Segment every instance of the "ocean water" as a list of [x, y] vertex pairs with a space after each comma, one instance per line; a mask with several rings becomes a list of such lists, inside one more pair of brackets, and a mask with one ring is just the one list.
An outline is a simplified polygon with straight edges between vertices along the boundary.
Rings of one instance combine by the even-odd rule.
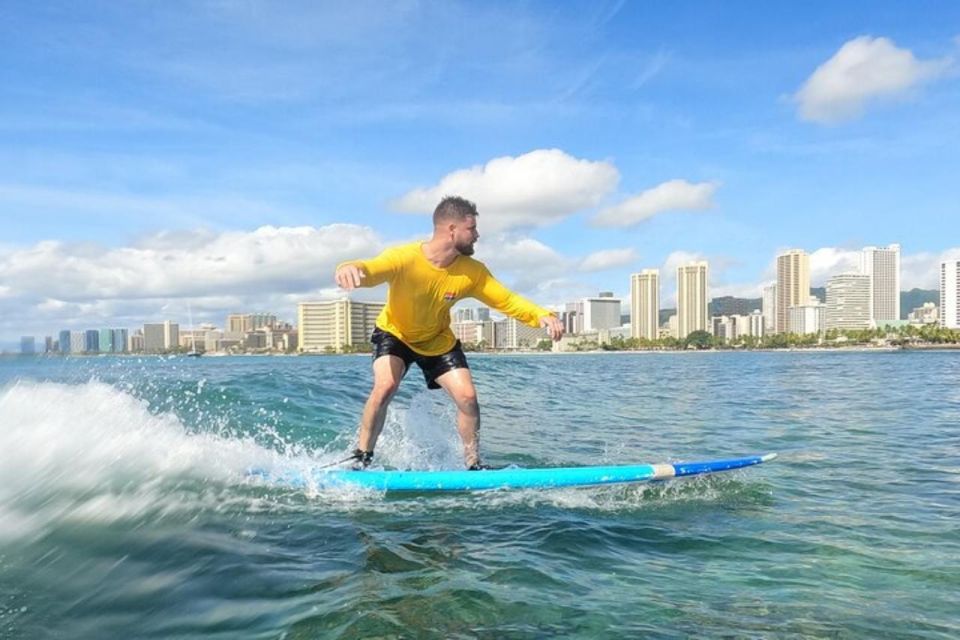
[[[777, 452], [777, 461], [742, 471], [648, 485], [436, 496], [282, 489], [246, 477], [249, 468], [302, 469], [342, 458], [353, 445], [355, 424], [370, 384], [368, 357], [80, 358], [0, 359], [0, 638], [764, 638], [958, 638], [960, 625], [960, 352], [777, 352], [475, 356], [471, 360], [483, 410], [482, 448], [489, 463], [540, 466], [677, 461]], [[412, 370], [394, 403], [377, 454], [378, 463], [405, 468], [456, 468], [461, 464], [452, 408], [441, 392], [426, 392], [418, 371]]]

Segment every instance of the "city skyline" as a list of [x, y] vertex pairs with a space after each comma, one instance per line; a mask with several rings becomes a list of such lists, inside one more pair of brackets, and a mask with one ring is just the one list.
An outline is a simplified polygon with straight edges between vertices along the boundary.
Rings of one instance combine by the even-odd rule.
[[[474, 199], [480, 208], [478, 254], [507, 285], [539, 303], [555, 307], [605, 290], [628, 299], [630, 274], [649, 267], [661, 270], [664, 307], [674, 306], [676, 266], [693, 261], [710, 262], [710, 296], [760, 297], [762, 287], [776, 279], [776, 256], [792, 246], [807, 249], [812, 287], [825, 286], [830, 274], [856, 268], [863, 247], [901, 243], [901, 290], [938, 288], [940, 261], [960, 257], [960, 220], [954, 174], [960, 158], [959, 5], [933, 2], [920, 10], [894, 2], [866, 6], [805, 4], [799, 17], [821, 28], [798, 31], [796, 18], [763, 3], [660, 6], [637, 3], [413, 4], [361, 6], [226, 4], [135, 7], [112, 2], [46, 7], [14, 2], [0, 25], [7, 55], [0, 112], [0, 348], [15, 348], [20, 336], [93, 326], [134, 326], [144, 318], [174, 317], [185, 324], [189, 305], [197, 325], [235, 309], [268, 308], [292, 319], [298, 301], [336, 297], [332, 269], [341, 260], [374, 255], [385, 247], [429, 235], [429, 209], [448, 191]], [[467, 24], [474, 47], [456, 47]]]
[[[739, 317], [742, 311], [707, 313], [717, 298], [709, 296], [709, 262], [693, 261], [677, 267], [677, 301], [686, 301], [674, 308], [660, 306], [660, 270], [647, 268], [630, 275], [630, 293], [627, 299], [616, 298], [612, 292], [600, 292], [597, 296], [566, 302], [558, 313], [570, 334], [592, 333], [598, 330], [625, 330], [630, 337], [654, 340], [664, 331], [680, 339], [698, 330], [758, 336], [774, 333], [820, 333], [831, 328], [852, 329], [883, 326], [906, 319], [906, 307], [900, 315], [902, 291], [895, 290], [900, 278], [900, 244], [884, 247], [869, 246], [862, 249], [858, 269], [831, 274], [825, 286], [825, 301], [819, 301], [808, 284], [808, 257], [803, 250], [791, 249], [777, 256], [778, 282], [762, 288], [761, 298], [721, 298], [729, 304], [761, 301], [760, 308]], [[231, 313], [226, 316], [222, 332], [209, 322], [180, 332], [177, 322], [145, 323], [130, 336], [131, 342], [140, 340], [148, 353], [177, 347], [178, 339], [168, 334], [171, 323], [177, 332], [209, 339], [212, 331], [231, 342], [262, 328], [307, 331], [298, 341], [302, 348], [307, 343], [360, 345], [364, 342], [383, 303], [353, 300], [351, 292], [341, 292], [341, 296], [323, 301], [302, 301], [297, 304], [297, 325], [277, 321], [277, 315], [269, 312]], [[39, 336], [45, 340], [44, 352], [115, 352], [113, 348], [99, 348], [97, 344], [116, 344], [115, 335], [128, 329], [59, 330], [59, 342], [53, 335]], [[932, 304], [942, 326], [956, 327], [957, 272], [960, 261], [942, 261], [939, 293], [940, 306]], [[451, 310], [451, 320], [458, 338], [465, 341], [482, 334], [478, 321], [475, 327], [457, 327], [458, 322], [475, 323], [474, 317], [489, 321], [491, 308], [456, 304]], [[20, 353], [37, 353], [37, 336], [20, 336]], [[340, 319], [358, 314], [364, 319], [356, 329], [340, 324]], [[660, 311], [675, 311], [666, 323], [659, 323]], [[169, 337], [151, 340], [147, 336], [151, 329]], [[909, 312], [921, 311], [929, 318], [928, 302]], [[122, 352], [127, 348], [127, 338], [120, 341]], [[304, 320], [312, 316], [309, 330]], [[616, 311], [606, 310], [614, 302]], [[740, 317], [745, 326], [735, 325]], [[70, 344], [66, 351], [58, 345]]]

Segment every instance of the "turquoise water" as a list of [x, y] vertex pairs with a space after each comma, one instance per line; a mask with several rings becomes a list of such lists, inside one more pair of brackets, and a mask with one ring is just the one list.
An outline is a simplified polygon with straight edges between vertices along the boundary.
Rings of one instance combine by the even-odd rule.
[[[146, 359], [142, 358], [0, 359], [0, 638], [622, 638], [626, 637], [957, 638], [960, 630], [960, 352], [800, 353], [793, 352], [474, 356], [472, 363], [483, 409], [483, 449], [490, 463], [535, 466], [676, 461], [779, 451], [780, 459], [760, 467], [710, 477], [628, 487], [397, 497], [346, 491], [286, 490], [256, 483], [243, 474], [250, 465], [284, 471], [336, 460], [352, 446], [354, 426], [370, 383], [367, 357]], [[440, 392], [427, 392], [414, 370], [394, 402], [377, 458], [380, 463], [405, 468], [456, 468], [460, 462], [452, 409]]]

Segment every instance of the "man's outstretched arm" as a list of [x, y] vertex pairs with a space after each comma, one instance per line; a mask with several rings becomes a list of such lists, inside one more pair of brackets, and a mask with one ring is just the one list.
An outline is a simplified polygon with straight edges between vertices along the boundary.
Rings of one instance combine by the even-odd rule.
[[360, 287], [372, 287], [391, 279], [399, 265], [394, 249], [388, 249], [375, 258], [364, 260], [347, 261], [338, 265], [335, 271], [335, 280], [338, 286], [346, 290], [350, 290]]
[[506, 288], [486, 270], [482, 279], [478, 282], [473, 295], [479, 300], [497, 311], [518, 319], [529, 326], [546, 328], [551, 339], [559, 340], [565, 331], [563, 325], [553, 313], [535, 304]]

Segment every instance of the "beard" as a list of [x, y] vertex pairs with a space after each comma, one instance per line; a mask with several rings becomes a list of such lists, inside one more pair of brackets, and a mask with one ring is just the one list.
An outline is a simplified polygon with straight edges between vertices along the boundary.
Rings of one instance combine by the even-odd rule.
[[475, 251], [474, 247], [474, 243], [464, 243], [455, 245], [456, 250], [462, 255], [467, 256], [473, 255]]

